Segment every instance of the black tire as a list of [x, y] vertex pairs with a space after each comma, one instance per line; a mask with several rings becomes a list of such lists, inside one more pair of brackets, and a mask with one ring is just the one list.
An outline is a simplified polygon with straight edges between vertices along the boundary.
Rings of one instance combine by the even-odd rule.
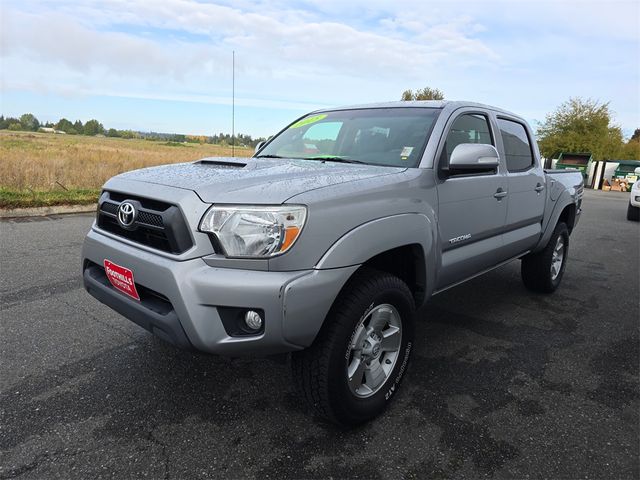
[[[539, 252], [527, 255], [522, 258], [521, 269], [521, 274], [524, 285], [530, 290], [541, 293], [551, 293], [555, 291], [561, 282], [567, 262], [569, 247], [569, 234], [568, 229], [565, 223], [559, 222], [556, 226], [546, 247]], [[564, 243], [562, 261], [558, 272], [555, 276], [552, 272], [552, 263], [554, 259], [554, 251], [558, 244], [560, 237]]]
[[635, 221], [639, 221], [640, 219], [640, 207], [635, 207], [631, 205], [631, 203], [628, 204], [627, 215], [627, 220]]
[[[298, 391], [317, 416], [340, 425], [351, 426], [366, 422], [383, 412], [389, 402], [395, 395], [408, 364], [413, 343], [415, 304], [410, 290], [402, 280], [391, 274], [367, 268], [363, 268], [348, 282], [334, 303], [317, 338], [309, 348], [292, 354], [292, 367], [294, 382]], [[384, 309], [386, 304], [393, 306], [401, 321], [401, 340], [393, 366], [377, 391], [366, 398], [359, 397], [350, 386], [347, 369], [350, 359], [359, 349], [350, 347], [357, 339], [356, 333], [362, 331], [362, 326], [368, 317], [372, 319], [376, 309]], [[388, 353], [377, 353], [380, 366], [390, 361], [382, 359]], [[367, 377], [361, 373], [360, 377], [364, 384]]]

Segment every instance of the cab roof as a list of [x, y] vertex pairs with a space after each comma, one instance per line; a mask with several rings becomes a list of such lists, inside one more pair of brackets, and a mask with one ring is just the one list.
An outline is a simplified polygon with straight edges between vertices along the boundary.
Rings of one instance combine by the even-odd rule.
[[316, 113], [340, 110], [366, 109], [373, 108], [428, 108], [447, 109], [452, 111], [464, 107], [475, 107], [490, 110], [511, 116], [520, 118], [520, 116], [506, 110], [496, 107], [476, 102], [466, 101], [438, 100], [429, 100], [425, 101], [397, 101], [362, 104], [343, 106], [332, 108], [325, 108], [312, 112]]

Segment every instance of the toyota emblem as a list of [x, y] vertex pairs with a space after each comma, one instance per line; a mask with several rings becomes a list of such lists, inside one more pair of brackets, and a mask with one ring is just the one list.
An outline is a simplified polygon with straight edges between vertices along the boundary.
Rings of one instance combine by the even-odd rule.
[[134, 223], [136, 215], [136, 211], [133, 205], [129, 202], [124, 202], [120, 204], [117, 213], [117, 219], [121, 226], [126, 228], [131, 226]]

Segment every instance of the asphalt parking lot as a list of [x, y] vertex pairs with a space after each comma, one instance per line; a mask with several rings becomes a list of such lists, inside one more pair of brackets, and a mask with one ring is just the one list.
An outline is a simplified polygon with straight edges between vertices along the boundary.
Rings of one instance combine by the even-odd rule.
[[413, 360], [401, 392], [386, 415], [363, 427], [348, 432], [309, 418], [293, 391], [287, 357], [227, 359], [177, 351], [95, 301], [82, 289], [79, 277], [79, 257], [83, 236], [92, 224], [92, 214], [0, 221], [0, 478], [194, 477], [273, 478], [639, 478], [639, 277], [640, 225], [625, 220], [627, 194], [587, 191], [581, 222], [571, 239], [570, 258], [561, 288], [552, 296], [535, 295], [525, 290], [520, 280], [518, 261], [433, 298], [420, 314]]

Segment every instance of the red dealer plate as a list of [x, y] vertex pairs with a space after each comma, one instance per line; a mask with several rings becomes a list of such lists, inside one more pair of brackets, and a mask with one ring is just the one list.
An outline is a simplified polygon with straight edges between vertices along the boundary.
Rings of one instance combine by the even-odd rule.
[[135, 286], [133, 274], [131, 270], [113, 263], [105, 258], [104, 263], [105, 273], [112, 286], [123, 293], [139, 301], [140, 298]]

